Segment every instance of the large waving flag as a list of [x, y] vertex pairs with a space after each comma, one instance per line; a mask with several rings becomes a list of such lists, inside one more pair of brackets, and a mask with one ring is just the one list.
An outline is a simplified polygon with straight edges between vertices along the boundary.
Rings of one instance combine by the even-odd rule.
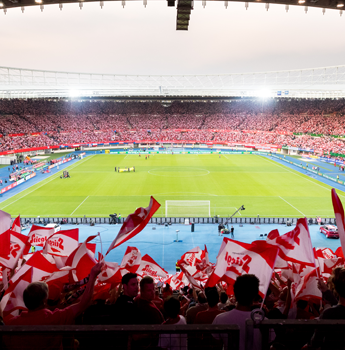
[[12, 225], [12, 231], [14, 231], [18, 233], [21, 233], [21, 227], [20, 218], [20, 214], [14, 221]]
[[183, 281], [184, 277], [184, 273], [182, 272], [177, 272], [176, 274], [171, 276], [166, 280], [165, 279], [165, 283], [168, 283], [174, 291], [184, 286], [184, 282]]
[[130, 247], [128, 246], [126, 250], [125, 254], [120, 265], [121, 268], [125, 269], [129, 272], [135, 273], [138, 269], [140, 265], [141, 259], [141, 253], [139, 249], [135, 247]]
[[79, 243], [79, 229], [72, 229], [70, 230], [62, 230], [50, 236], [47, 240], [44, 247], [43, 251], [45, 254], [49, 254], [59, 256], [68, 256], [78, 247]]
[[142, 277], [146, 276], [150, 276], [155, 279], [160, 278], [166, 279], [168, 277], [168, 273], [155, 262], [150, 256], [146, 254], [142, 257], [140, 265], [137, 271], [137, 274]]
[[34, 253], [24, 265], [20, 267], [20, 269], [15, 273], [10, 282], [15, 282], [24, 274], [30, 269], [32, 269], [32, 282], [42, 281], [49, 277], [52, 273], [58, 271], [58, 269], [52, 256], [47, 254], [43, 254], [42, 251], [39, 251]]
[[104, 262], [104, 267], [101, 272], [98, 276], [98, 280], [102, 282], [103, 283], [110, 283], [111, 285], [115, 285], [121, 283], [123, 272], [127, 273], [127, 270], [121, 270], [119, 265], [117, 263], [113, 262]]
[[28, 236], [26, 236], [20, 233], [10, 230], [8, 230], [10, 235], [10, 253], [6, 258], [0, 256], [0, 265], [1, 265], [6, 268], [13, 269], [15, 268], [18, 262], [18, 261], [22, 254], [28, 239]]
[[1, 210], [0, 211], [0, 234], [10, 229], [11, 227], [12, 219], [10, 214]]
[[16, 281], [10, 284], [5, 293], [0, 303], [0, 306], [3, 311], [5, 320], [6, 322], [6, 317], [10, 317], [10, 314], [16, 310], [26, 310], [26, 308], [23, 299], [23, 293], [26, 288], [32, 281], [32, 268], [30, 268]]
[[94, 252], [88, 248], [88, 243], [92, 240], [99, 236], [95, 235], [87, 238], [68, 258], [66, 262], [66, 266], [68, 265], [73, 268], [72, 272], [73, 282], [79, 281], [86, 277], [90, 274], [91, 269], [97, 262], [94, 256]]
[[331, 192], [332, 196], [332, 202], [337, 226], [342, 249], [343, 253], [345, 250], [345, 229], [344, 210], [342, 204], [334, 188], [333, 188]]
[[302, 218], [297, 221], [296, 226], [293, 230], [281, 236], [280, 237], [277, 230], [272, 231], [267, 238], [267, 243], [279, 247], [279, 258], [276, 263], [275, 267], [280, 268], [285, 268], [288, 261], [313, 267], [315, 267], [315, 260], [310, 235], [306, 218]]
[[44, 227], [36, 225], [32, 225], [31, 229], [28, 235], [29, 239], [28, 243], [32, 246], [35, 246], [44, 247], [46, 242], [48, 238], [54, 234], [54, 228], [53, 228]]
[[279, 250], [278, 247], [271, 245], [264, 241], [256, 241], [250, 244], [240, 242], [226, 238], [224, 238], [217, 258], [217, 262], [213, 272], [209, 278], [205, 287], [212, 287], [222, 280], [231, 285], [235, 282], [237, 277], [246, 274], [254, 274], [260, 280], [259, 291], [260, 296], [264, 298], [266, 294], [271, 278], [276, 258]]
[[124, 222], [117, 236], [111, 244], [106, 254], [107, 255], [111, 250], [125, 242], [133, 237], [143, 230], [145, 226], [146, 226], [150, 219], [159, 208], [160, 204], [151, 196], [149, 207], [145, 208], [141, 207], [137, 209], [134, 213], [129, 215]]

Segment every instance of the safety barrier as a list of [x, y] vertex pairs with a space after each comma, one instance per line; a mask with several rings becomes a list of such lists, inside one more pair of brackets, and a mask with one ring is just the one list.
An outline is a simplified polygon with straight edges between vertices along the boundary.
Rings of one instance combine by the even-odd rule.
[[[239, 327], [235, 325], [220, 326], [206, 325], [145, 325], [127, 326], [99, 325], [83, 326], [6, 326], [0, 327], [0, 335], [2, 340], [1, 349], [9, 343], [9, 348], [15, 350], [35, 349], [36, 350], [58, 348], [58, 343], [63, 343], [63, 349], [74, 350], [76, 347], [76, 339], [78, 341], [80, 350], [89, 349], [98, 349], [115, 348], [124, 350], [127, 349], [142, 349], [147, 348], [154, 349], [158, 349], [159, 336], [162, 334], [166, 343], [172, 343], [171, 348], [175, 350], [187, 350], [188, 343], [188, 349], [203, 350], [209, 350], [211, 344], [215, 342], [211, 334], [219, 334], [222, 338], [227, 337], [228, 341], [226, 350], [239, 350]], [[182, 339], [181, 343], [175, 338]]]
[[[329, 331], [333, 335], [338, 333], [342, 339], [342, 344], [338, 343], [336, 349], [344, 349], [345, 343], [345, 338], [343, 332], [345, 325], [345, 320], [306, 320], [274, 319], [259, 321], [254, 323], [253, 321], [248, 319], [246, 322], [246, 332], [250, 334], [253, 328], [261, 331], [262, 350], [266, 350], [270, 349], [270, 333], [272, 329], [275, 331], [276, 341], [284, 344], [287, 349], [301, 349], [311, 338], [315, 330], [321, 331], [324, 335]], [[331, 349], [333, 347], [327, 347], [327, 349]]]
[[[221, 217], [188, 217], [190, 218], [182, 217], [152, 217], [148, 223], [161, 225], [168, 224], [185, 224], [185, 220], [188, 219], [189, 223], [202, 224], [255, 224], [274, 224], [295, 225], [298, 219], [299, 218], [284, 218], [262, 217], [259, 218], [255, 217], [235, 217], [231, 218]], [[64, 220], [69, 224], [89, 224], [92, 222], [96, 224], [108, 224], [112, 221], [110, 217], [49, 217], [41, 216], [39, 217], [28, 217], [30, 218], [21, 217], [21, 223], [23, 224], [28, 221], [33, 224], [37, 224], [49, 221], [52, 223], [60, 223]], [[321, 220], [322, 224], [330, 224], [335, 225], [336, 223], [335, 218], [322, 218]], [[317, 218], [307, 218], [309, 224], [317, 224]], [[126, 217], [121, 217], [117, 223], [123, 223]]]

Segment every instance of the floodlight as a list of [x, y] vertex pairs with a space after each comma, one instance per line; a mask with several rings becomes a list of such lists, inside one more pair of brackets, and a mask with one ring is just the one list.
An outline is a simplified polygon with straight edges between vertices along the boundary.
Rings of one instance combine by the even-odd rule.
[[35, 3], [41, 4], [43, 1], [41, 0], [35, 0]]
[[337, 3], [337, 7], [340, 8], [344, 7], [344, 2], [342, 1], [338, 1]]
[[4, 5], [1, 1], [0, 4], [0, 8], [4, 6]]
[[76, 90], [70, 90], [69, 92], [69, 96], [72, 97], [76, 97], [80, 96], [80, 91]]
[[298, 3], [301, 4], [305, 3], [305, 0], [298, 0]]
[[266, 98], [271, 96], [271, 94], [270, 90], [266, 89], [262, 89], [262, 90], [257, 91], [257, 96], [262, 98]]

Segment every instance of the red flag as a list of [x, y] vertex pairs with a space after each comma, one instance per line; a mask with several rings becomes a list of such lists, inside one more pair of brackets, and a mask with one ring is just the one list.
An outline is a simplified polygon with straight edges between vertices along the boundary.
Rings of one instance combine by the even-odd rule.
[[10, 230], [8, 230], [0, 234], [0, 257], [6, 259], [9, 257], [10, 251]]
[[344, 252], [345, 242], [345, 229], [344, 210], [342, 204], [334, 188], [333, 188], [331, 192], [332, 196], [332, 202], [337, 226], [342, 249]]
[[19, 309], [26, 310], [26, 308], [23, 299], [23, 293], [25, 289], [32, 281], [32, 267], [15, 282], [10, 283], [9, 287], [6, 291], [1, 301], [0, 306], [4, 313], [5, 317], [14, 311]]
[[327, 248], [316, 248], [316, 256], [325, 259], [332, 259], [337, 257], [335, 253], [329, 248], [325, 247]]
[[259, 290], [259, 294], [264, 299], [268, 286], [270, 282], [274, 265], [278, 252], [278, 247], [271, 245], [264, 241], [257, 241], [250, 244], [240, 242], [226, 238], [224, 240], [217, 258], [217, 262], [214, 270], [207, 282], [206, 287], [213, 287], [221, 280], [226, 281], [229, 285], [233, 284], [238, 276], [245, 274], [253, 274], [257, 276], [260, 281]]
[[32, 269], [32, 282], [43, 281], [49, 277], [54, 272], [59, 271], [52, 256], [43, 254], [41, 250], [33, 254], [30, 258], [15, 274], [10, 281], [16, 282], [15, 281], [27, 272], [27, 270]]
[[90, 274], [91, 269], [97, 262], [92, 251], [87, 248], [87, 243], [99, 236], [95, 235], [87, 238], [87, 240], [80, 245], [71, 255], [66, 261], [66, 265], [70, 265], [73, 269], [72, 271], [73, 281], [76, 282], [81, 280], [86, 277]]
[[123, 272], [127, 273], [127, 270], [121, 270], [118, 264], [114, 262], [104, 262], [104, 267], [101, 272], [98, 276], [99, 281], [103, 283], [108, 283], [112, 284], [112, 285], [121, 283]]
[[20, 218], [20, 214], [14, 221], [12, 225], [12, 229], [11, 227], [12, 231], [14, 231], [20, 233], [21, 233], [21, 227]]
[[295, 289], [295, 296], [294, 300], [304, 299], [310, 299], [316, 301], [320, 300], [322, 299], [322, 295], [321, 291], [317, 288], [318, 276], [317, 269], [314, 269], [306, 275], [301, 278]]
[[129, 215], [124, 222], [117, 236], [110, 246], [106, 254], [107, 255], [111, 250], [125, 242], [133, 237], [143, 230], [145, 226], [146, 226], [150, 219], [159, 208], [160, 204], [151, 196], [150, 205], [146, 208], [139, 207], [134, 213]]
[[302, 218], [297, 221], [296, 226], [292, 231], [288, 232], [281, 236], [275, 234], [278, 232], [275, 232], [274, 236], [270, 233], [267, 239], [267, 243], [279, 247], [279, 258], [276, 263], [275, 267], [280, 268], [280, 267], [285, 268], [287, 261], [293, 262], [310, 266], [315, 267], [315, 262], [313, 250], [310, 235], [306, 218]]
[[37, 246], [44, 247], [45, 244], [48, 238], [54, 234], [54, 228], [49, 228], [36, 225], [32, 225], [31, 229], [28, 235], [29, 239], [28, 243], [32, 246]]
[[79, 235], [79, 229], [73, 229], [69, 230], [62, 230], [50, 236], [47, 240], [44, 247], [43, 252], [46, 254], [61, 256], [68, 256], [78, 247]]
[[165, 279], [165, 283], [168, 283], [174, 291], [184, 286], [183, 280], [184, 274], [183, 272], [177, 272], [176, 274], [171, 276], [166, 280]]
[[187, 279], [191, 287], [197, 289], [202, 290], [202, 288], [198, 282], [196, 280], [188, 271], [183, 265], [180, 265], [180, 267], [184, 275]]
[[7, 258], [1, 257], [0, 258], [0, 265], [10, 269], [14, 269], [17, 265], [18, 261], [22, 254], [28, 239], [28, 237], [22, 234], [9, 230], [10, 232], [10, 253], [8, 257]]
[[10, 214], [5, 212], [1, 210], [0, 211], [0, 234], [10, 229], [12, 221], [11, 215]]
[[146, 254], [142, 257], [140, 265], [137, 271], [137, 274], [142, 277], [146, 276], [150, 276], [155, 279], [160, 278], [158, 277], [165, 279], [168, 277], [168, 273], [155, 262], [150, 256]]
[[338, 247], [335, 252], [335, 255], [339, 257], [345, 258], [343, 252], [342, 247]]
[[125, 269], [129, 272], [135, 273], [138, 269], [140, 265], [141, 257], [141, 253], [138, 248], [134, 247], [130, 247], [128, 246], [126, 250], [125, 254], [120, 265], [120, 267]]

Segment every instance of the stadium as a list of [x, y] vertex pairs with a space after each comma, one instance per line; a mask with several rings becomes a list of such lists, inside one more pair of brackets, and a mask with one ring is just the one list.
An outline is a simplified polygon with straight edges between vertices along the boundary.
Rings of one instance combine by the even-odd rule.
[[[342, 202], [345, 197], [345, 65], [215, 74], [118, 74], [96, 71], [57, 70], [0, 66], [0, 256], [2, 295], [0, 306], [3, 319], [1, 346], [7, 349], [89, 349], [111, 346], [123, 349], [160, 349], [183, 350], [198, 348], [213, 349], [344, 349], [345, 343], [341, 331], [344, 325], [345, 272], [344, 268], [345, 222]], [[192, 1], [178, 0], [165, 3], [170, 9], [176, 7], [174, 35], [192, 33], [198, 14]], [[0, 5], [7, 17], [16, 10], [28, 11], [37, 7], [43, 12], [55, 5], [61, 10], [77, 3], [1, 0]], [[297, 6], [325, 11], [342, 11], [343, 1], [320, 2], [299, 1]], [[261, 5], [267, 9], [280, 3], [288, 13], [290, 2], [272, 2]], [[79, 1], [79, 10], [86, 9], [89, 1]], [[184, 62], [188, 67], [188, 52], [185, 48]], [[245, 10], [256, 3], [244, 2]], [[101, 9], [112, 3], [100, 1]], [[122, 8], [132, 5], [122, 1]], [[225, 8], [233, 4], [225, 0]]]

